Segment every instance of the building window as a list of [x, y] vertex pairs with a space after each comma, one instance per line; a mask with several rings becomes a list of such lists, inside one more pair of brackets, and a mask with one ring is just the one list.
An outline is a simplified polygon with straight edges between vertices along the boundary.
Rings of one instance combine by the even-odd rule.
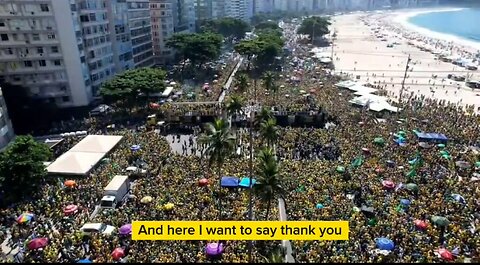
[[40, 4], [40, 8], [42, 12], [49, 12], [49, 9], [48, 4]]
[[0, 27], [5, 27], [5, 21], [2, 19], [0, 19]]
[[32, 61], [24, 61], [24, 66], [27, 67], [33, 67]]
[[44, 60], [40, 60], [39, 62], [39, 66], [42, 67], [46, 67], [46, 61]]
[[7, 48], [7, 54], [12, 55], [13, 55], [13, 49], [11, 48]]
[[47, 35], [48, 39], [52, 39], [50, 40], [55, 39], [56, 39], [56, 35], [53, 33], [51, 33]]
[[57, 46], [52, 46], [51, 49], [51, 53], [58, 53], [59, 51]]
[[44, 52], [44, 51], [43, 47], [37, 47], [37, 53], [39, 54], [43, 54]]
[[61, 61], [59, 60], [54, 60], [53, 62], [55, 66], [61, 66]]
[[63, 96], [62, 98], [63, 102], [69, 102], [70, 101], [70, 97], [68, 96]]
[[2, 41], [8, 41], [9, 39], [8, 34], [0, 34], [0, 37]]
[[40, 35], [36, 33], [32, 34], [32, 40], [35, 41], [39, 41], [40, 39]]

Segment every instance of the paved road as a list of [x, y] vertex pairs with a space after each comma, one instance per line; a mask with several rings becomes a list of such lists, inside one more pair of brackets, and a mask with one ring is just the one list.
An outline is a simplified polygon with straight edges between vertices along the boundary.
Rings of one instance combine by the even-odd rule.
[[[288, 263], [295, 263], [295, 260], [292, 255], [293, 251], [292, 250], [291, 244], [289, 240], [282, 240], [282, 246], [287, 249], [286, 250], [285, 262]], [[279, 215], [279, 216], [280, 221], [287, 221], [286, 209], [285, 208], [285, 203], [283, 199], [278, 199]]]
[[230, 88], [236, 73], [242, 64], [244, 59], [245, 58], [241, 57], [238, 62], [224, 86], [224, 89], [218, 100], [219, 103], [223, 102], [224, 98], [225, 100], [226, 95]]

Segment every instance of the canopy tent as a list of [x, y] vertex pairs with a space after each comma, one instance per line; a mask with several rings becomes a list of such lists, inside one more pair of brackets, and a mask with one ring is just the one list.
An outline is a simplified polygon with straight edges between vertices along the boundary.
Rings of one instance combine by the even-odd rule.
[[236, 177], [231, 177], [224, 176], [221, 180], [221, 187], [223, 187], [234, 188], [239, 186], [239, 179]]
[[113, 149], [121, 140], [124, 136], [106, 135], [88, 135], [82, 140], [68, 151], [71, 152], [86, 152], [103, 153], [107, 153]]
[[48, 174], [74, 175], [85, 175], [104, 157], [105, 153], [98, 153], [76, 152], [67, 152], [59, 157], [58, 159], [47, 167]]
[[389, 103], [386, 101], [389, 100], [385, 97], [369, 94], [368, 94], [358, 97], [357, 97], [349, 101], [352, 104], [364, 107], [368, 106], [370, 110], [378, 112], [380, 111], [387, 110], [393, 112], [398, 112], [399, 108], [393, 106]]
[[123, 136], [107, 135], [88, 135], [81, 141], [68, 151], [59, 157], [47, 167], [48, 174], [67, 175], [87, 175], [105, 156], [109, 152], [116, 147], [118, 143], [122, 140]]
[[422, 142], [435, 142], [442, 143], [444, 144], [448, 142], [448, 138], [443, 134], [437, 133], [425, 133], [417, 132], [416, 135], [419, 141]]
[[239, 184], [240, 187], [246, 188], [250, 187], [256, 184], [256, 179], [252, 178], [251, 183], [252, 183], [251, 186], [250, 185], [250, 178], [244, 177], [246, 178], [242, 178]]

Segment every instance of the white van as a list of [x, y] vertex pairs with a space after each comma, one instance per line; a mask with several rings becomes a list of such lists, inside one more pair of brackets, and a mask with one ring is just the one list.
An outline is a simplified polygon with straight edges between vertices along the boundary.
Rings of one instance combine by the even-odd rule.
[[101, 223], [85, 223], [80, 230], [84, 235], [90, 235], [94, 233], [99, 233], [103, 234], [108, 235], [112, 234], [115, 230], [116, 228], [113, 226], [108, 225]]

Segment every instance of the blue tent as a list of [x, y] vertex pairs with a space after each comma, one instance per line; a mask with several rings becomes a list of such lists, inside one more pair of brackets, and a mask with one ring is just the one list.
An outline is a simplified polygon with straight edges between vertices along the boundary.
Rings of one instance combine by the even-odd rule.
[[[250, 178], [244, 177], [246, 178], [242, 178], [239, 184], [240, 187], [248, 188], [250, 184]], [[252, 183], [251, 187], [252, 186], [256, 184], [256, 180], [252, 178]]]
[[80, 260], [76, 263], [91, 263], [93, 262], [88, 259], [83, 259], [81, 260]]
[[224, 176], [221, 180], [221, 186], [223, 187], [234, 188], [239, 186], [239, 179], [237, 177], [233, 177]]
[[394, 249], [394, 245], [395, 246], [393, 241], [387, 238], [379, 238], [375, 240], [377, 248], [381, 249], [382, 250], [386, 250], [390, 251]]
[[442, 143], [444, 144], [448, 142], [448, 138], [443, 134], [435, 133], [416, 133], [416, 135], [419, 141], [424, 142], [431, 142]]

